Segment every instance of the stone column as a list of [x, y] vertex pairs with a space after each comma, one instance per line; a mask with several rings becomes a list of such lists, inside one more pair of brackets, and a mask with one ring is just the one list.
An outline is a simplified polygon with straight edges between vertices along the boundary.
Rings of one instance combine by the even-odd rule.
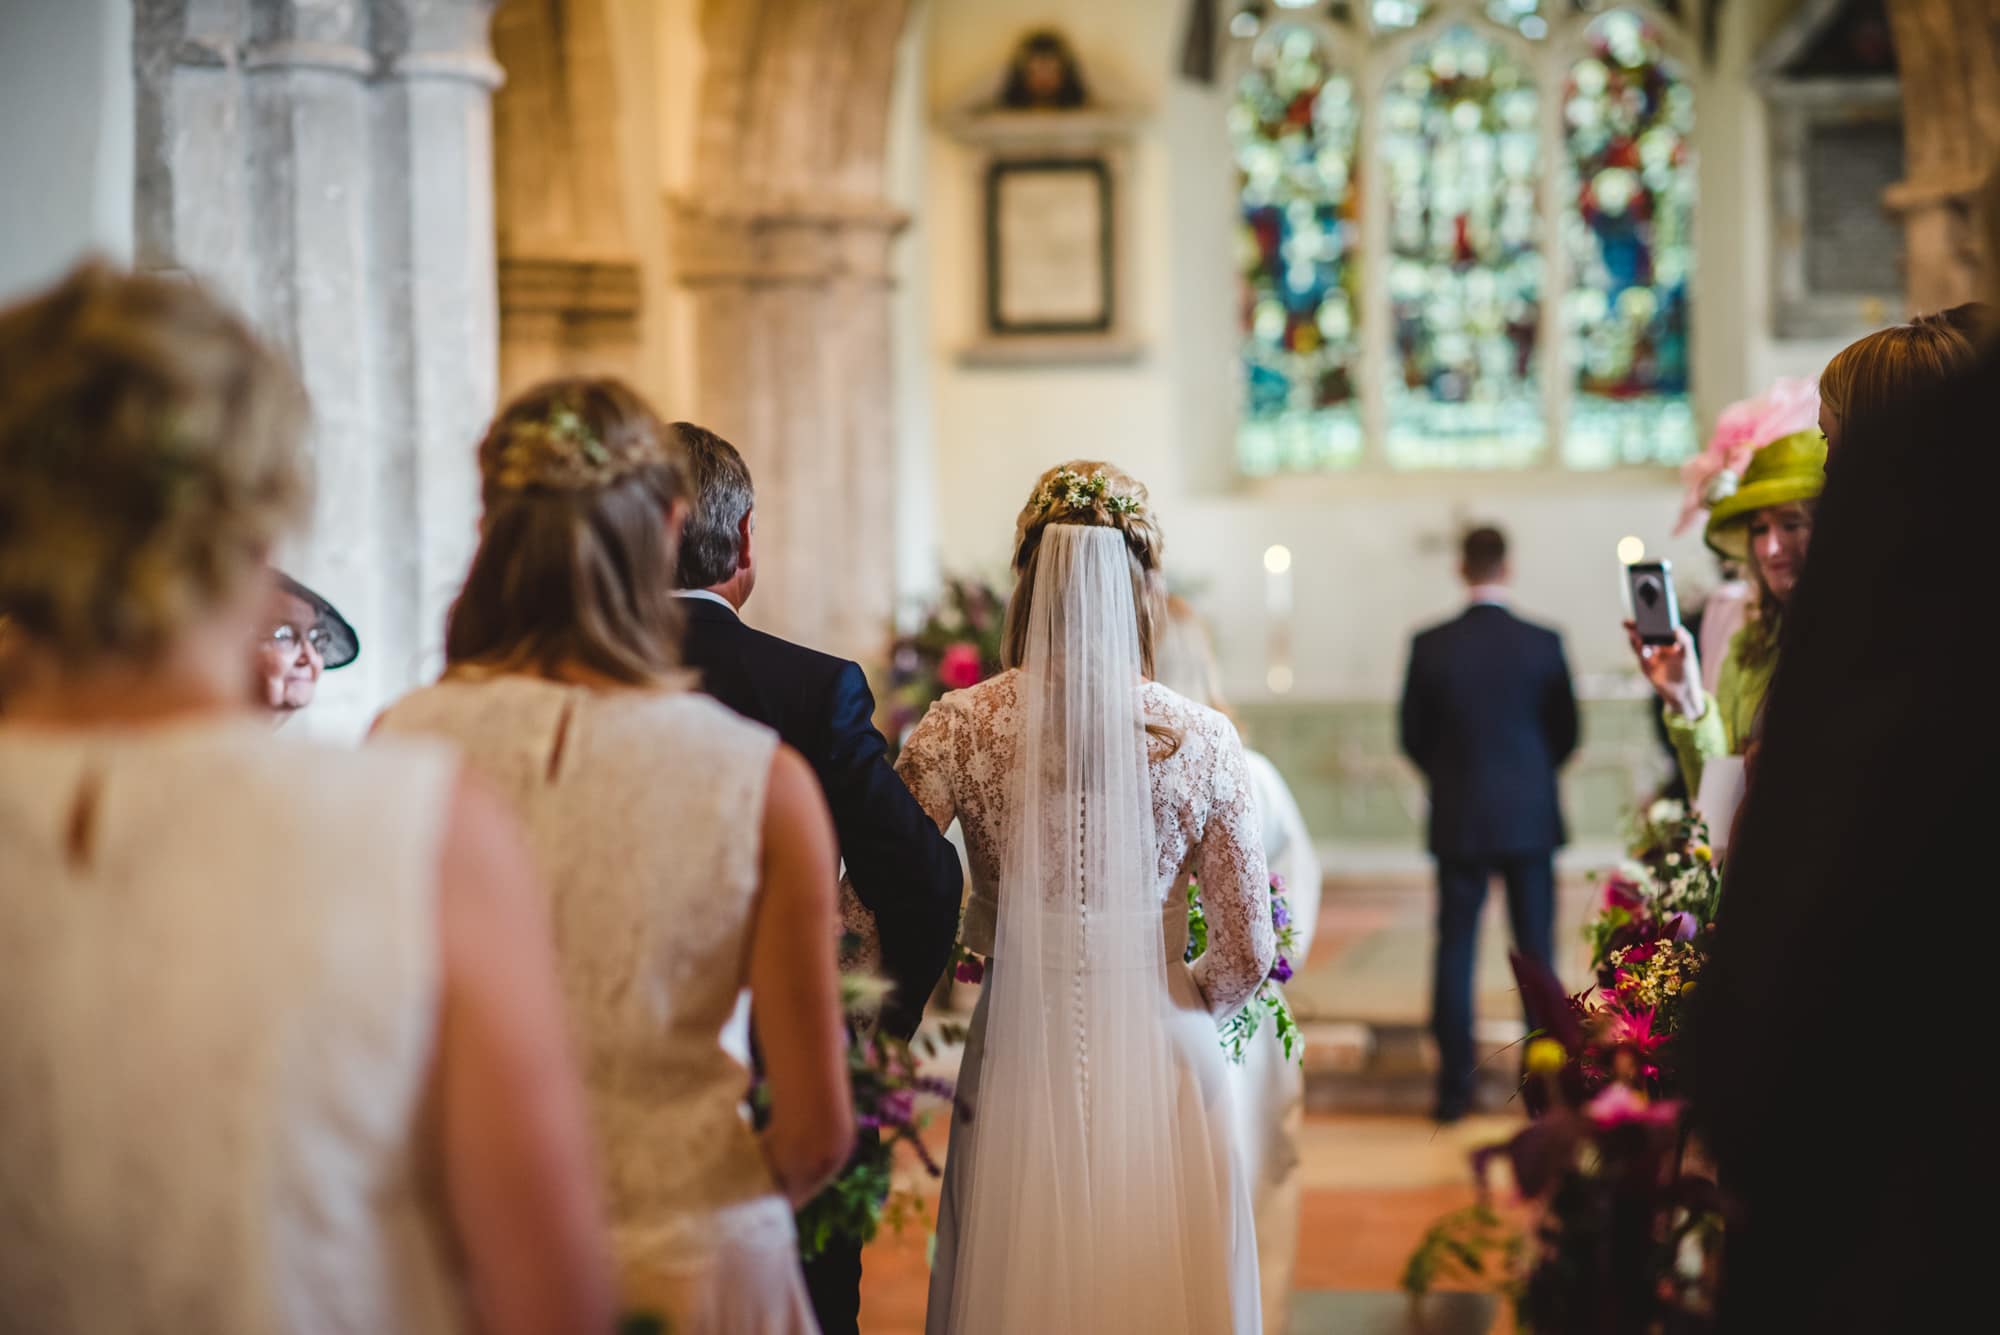
[[614, 374], [647, 388], [650, 368], [642, 364], [642, 271], [630, 241], [619, 168], [624, 154], [621, 110], [634, 119], [658, 114], [650, 86], [621, 90], [605, 0], [566, 0], [562, 5], [514, 3], [502, 8], [493, 25], [493, 48], [509, 75], [494, 101], [503, 391], [513, 392], [550, 376], [575, 373]]
[[1890, 0], [1888, 11], [1896, 45], [1904, 109], [1906, 178], [1889, 192], [1888, 205], [1906, 220], [1907, 298], [1911, 311], [1933, 311], [1981, 296], [1974, 217], [1981, 185], [2000, 162], [2000, 0]]
[[905, 218], [882, 204], [805, 208], [793, 200], [711, 207], [686, 199], [676, 202], [676, 274], [694, 297], [695, 417], [739, 446], [757, 486], [760, 576], [748, 616], [759, 625], [833, 653], [870, 660], [879, 657], [893, 610], [895, 473], [887, 253]]
[[696, 414], [741, 447], [757, 481], [761, 572], [749, 619], [791, 638], [865, 661], [879, 661], [893, 614], [896, 485], [888, 256], [904, 218], [883, 201], [888, 104], [907, 0], [734, 0], [702, 7], [704, 58], [693, 181], [670, 205], [676, 280], [692, 295]]
[[[293, 356], [312, 400], [316, 496], [311, 528], [279, 555], [292, 573], [336, 602], [361, 635], [364, 653], [354, 666], [326, 679], [310, 719], [316, 731], [358, 733], [369, 711], [409, 681], [395, 671], [406, 654], [405, 629], [392, 621], [393, 531], [380, 483], [407, 442], [385, 430], [375, 344], [382, 332], [376, 310], [383, 297], [368, 274], [375, 209], [371, 145], [374, 60], [365, 5], [250, 4], [247, 40], [240, 50], [243, 92], [235, 149], [246, 166], [245, 216], [239, 226], [249, 267], [248, 309], [266, 333]], [[185, 213], [204, 209], [203, 182], [184, 179], [175, 187]]]
[[385, 702], [435, 668], [443, 609], [462, 576], [478, 507], [472, 446], [494, 403], [497, 339], [489, 97], [499, 75], [485, 48], [490, 0], [136, 0], [134, 56], [139, 86], [135, 212], [141, 265], [186, 270], [231, 298], [297, 363], [314, 404], [313, 451], [318, 492], [312, 529], [279, 555], [282, 563], [336, 602], [361, 633], [364, 655], [354, 667], [329, 677], [304, 725], [314, 732], [352, 737]]
[[382, 669], [400, 680], [429, 678], [441, 668], [443, 618], [464, 577], [476, 539], [479, 504], [476, 444], [496, 404], [498, 343], [491, 97], [502, 76], [487, 47], [487, 26], [494, 0], [380, 0], [377, 21], [383, 71], [375, 110], [379, 180], [374, 284], [388, 299], [377, 349], [385, 429], [408, 453], [379, 479], [396, 541], [383, 544], [389, 577], [385, 614], [401, 628], [395, 640], [403, 656]]
[[895, 210], [879, 205], [844, 219], [836, 236], [841, 262], [825, 293], [829, 321], [840, 320], [836, 385], [842, 396], [839, 429], [841, 439], [845, 513], [851, 517], [854, 541], [844, 579], [830, 607], [829, 639], [863, 661], [879, 661], [895, 613], [896, 557], [896, 508], [901, 490], [894, 436], [897, 429], [892, 336], [892, 245], [908, 219]]

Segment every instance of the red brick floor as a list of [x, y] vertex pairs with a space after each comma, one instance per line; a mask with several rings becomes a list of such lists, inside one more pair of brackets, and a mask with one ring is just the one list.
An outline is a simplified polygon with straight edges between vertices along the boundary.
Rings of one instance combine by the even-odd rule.
[[[1464, 1137], [1451, 1137], [1410, 1119], [1313, 1118], [1304, 1145], [1306, 1182], [1296, 1283], [1303, 1289], [1387, 1291], [1397, 1288], [1407, 1257], [1427, 1227], [1438, 1217], [1474, 1200], [1470, 1180], [1454, 1181]], [[863, 1335], [921, 1335], [928, 1281], [927, 1248], [936, 1204], [932, 1195], [930, 1216], [909, 1226], [901, 1236], [884, 1234], [865, 1254], [861, 1317]], [[1495, 1335], [1512, 1329], [1504, 1317]], [[1466, 1134], [1476, 1138], [1487, 1134], [1483, 1128]]]

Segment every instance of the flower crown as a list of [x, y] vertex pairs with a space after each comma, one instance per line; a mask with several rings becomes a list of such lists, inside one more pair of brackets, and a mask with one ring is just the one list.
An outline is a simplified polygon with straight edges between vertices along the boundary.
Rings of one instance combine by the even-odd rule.
[[1039, 514], [1045, 516], [1061, 505], [1073, 511], [1084, 510], [1100, 500], [1109, 513], [1122, 516], [1135, 516], [1143, 513], [1143, 505], [1137, 497], [1111, 492], [1109, 480], [1101, 469], [1087, 476], [1065, 466], [1051, 475], [1031, 501]]
[[519, 423], [510, 428], [498, 456], [494, 482], [506, 490], [584, 490], [610, 485], [644, 466], [664, 461], [663, 449], [643, 433], [632, 433], [615, 448], [605, 443], [572, 405], [559, 401], [551, 405], [543, 419]]

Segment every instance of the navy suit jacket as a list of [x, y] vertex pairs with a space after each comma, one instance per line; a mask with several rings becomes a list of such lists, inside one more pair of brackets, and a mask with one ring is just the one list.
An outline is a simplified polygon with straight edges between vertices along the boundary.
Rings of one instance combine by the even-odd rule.
[[884, 1029], [903, 1037], [913, 1033], [956, 939], [964, 876], [957, 854], [887, 762], [885, 740], [873, 724], [874, 700], [860, 666], [746, 626], [730, 608], [703, 598], [685, 598], [684, 662], [700, 673], [704, 691], [739, 714], [772, 728], [812, 766], [827, 799], [847, 873], [859, 899], [877, 918], [884, 971], [896, 989], [881, 1015]]
[[1413, 642], [1400, 712], [1401, 747], [1428, 779], [1431, 797], [1429, 844], [1440, 858], [1469, 860], [1550, 852], [1567, 841], [1558, 794], [1558, 771], [1576, 749], [1579, 733], [1577, 709], [1560, 635], [1520, 619], [1501, 606], [1480, 603], [1456, 619], [1420, 633]]

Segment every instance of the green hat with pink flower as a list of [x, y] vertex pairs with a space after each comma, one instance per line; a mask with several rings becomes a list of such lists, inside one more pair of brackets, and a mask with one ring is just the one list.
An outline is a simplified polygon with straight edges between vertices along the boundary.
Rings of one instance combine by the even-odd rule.
[[1815, 382], [1805, 379], [1780, 379], [1762, 396], [1733, 404], [1722, 413], [1707, 448], [1682, 469], [1688, 493], [1677, 532], [1684, 531], [1705, 508], [1707, 516], [1703, 540], [1719, 556], [1740, 561], [1748, 555], [1748, 532], [1752, 516], [1762, 509], [1815, 499], [1824, 488], [1827, 442], [1818, 427], [1819, 402]]

